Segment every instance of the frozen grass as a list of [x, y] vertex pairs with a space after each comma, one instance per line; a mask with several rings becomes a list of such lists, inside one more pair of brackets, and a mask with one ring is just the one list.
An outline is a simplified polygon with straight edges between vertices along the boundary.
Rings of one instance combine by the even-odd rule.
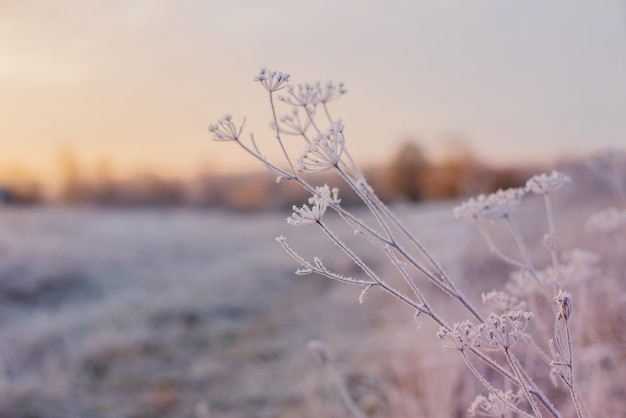
[[[290, 230], [284, 221], [286, 214], [235, 216], [223, 213], [182, 210], [139, 210], [135, 211], [47, 208], [13, 210], [6, 208], [0, 212], [0, 350], [3, 368], [0, 415], [15, 417], [199, 417], [208, 410], [211, 417], [341, 417], [344, 412], [325, 375], [305, 346], [311, 338], [324, 341], [334, 356], [337, 371], [344, 377], [356, 402], [370, 417], [463, 416], [478, 387], [453, 352], [442, 351], [433, 326], [417, 331], [410, 311], [375, 291], [359, 306], [354, 289], [314, 278], [293, 276], [293, 263], [269, 237], [290, 231], [290, 242], [329, 260], [329, 266], [346, 274], [355, 273], [351, 262], [333, 257], [334, 251], [304, 229]], [[576, 245], [583, 244], [610, 255], [589, 296], [586, 309], [602, 338], [590, 338], [580, 356], [596, 366], [589, 375], [595, 387], [610, 388], [612, 402], [599, 398], [604, 416], [619, 416], [622, 411], [619, 395], [624, 392], [624, 307], [613, 297], [623, 291], [623, 262], [615, 247], [580, 230], [588, 216], [613, 202], [599, 184], [591, 183], [587, 189], [564, 190], [555, 203], [562, 240]], [[423, 240], [451, 273], [463, 276], [462, 289], [500, 285], [507, 267], [490, 257], [472, 226], [452, 219], [453, 203], [430, 203], [417, 206], [403, 205], [394, 208], [411, 229], [421, 231]], [[533, 220], [543, 205], [538, 199], [521, 208], [516, 217], [531, 236], [541, 229]], [[29, 285], [26, 299], [10, 290], [23, 281]], [[375, 259], [376, 253], [365, 245], [366, 257]], [[383, 260], [371, 264], [376, 268], [388, 268]], [[571, 173], [574, 181], [586, 179]]]

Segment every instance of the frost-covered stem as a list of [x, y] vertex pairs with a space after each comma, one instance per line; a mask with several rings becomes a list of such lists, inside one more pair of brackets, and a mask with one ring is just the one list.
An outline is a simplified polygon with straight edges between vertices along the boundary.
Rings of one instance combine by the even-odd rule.
[[527, 269], [527, 266], [523, 263], [505, 254], [499, 250], [487, 232], [477, 218], [473, 218], [478, 230], [487, 244], [491, 254], [493, 254], [499, 258], [506, 263], [518, 268], [523, 269]]
[[515, 405], [510, 402], [502, 395], [501, 391], [494, 387], [480, 372], [473, 364], [468, 357], [464, 350], [459, 350], [467, 366], [488, 391], [494, 394], [499, 399], [515, 412], [525, 417], [534, 418], [533, 416], [526, 412], [520, 409]]
[[403, 233], [418, 249], [427, 259], [439, 274], [441, 279], [445, 281], [452, 286], [452, 282], [441, 266], [424, 246], [404, 225], [401, 221], [378, 197], [371, 189], [368, 193], [377, 206]]
[[[296, 173], [292, 175], [288, 173], [284, 170], [272, 163], [264, 157], [263, 157], [253, 139], [254, 150], [244, 144], [241, 140], [237, 139], [236, 143], [249, 154], [258, 160], [263, 164], [271, 171], [280, 176], [294, 180], [301, 186], [311, 194], [315, 194], [316, 192], [314, 187], [304, 180]], [[330, 201], [329, 206], [331, 207], [345, 219], [348, 219], [354, 226], [359, 228], [366, 232], [368, 236], [384, 244], [393, 245], [393, 242], [381, 236], [378, 232], [374, 230], [362, 221], [356, 217], [350, 212], [344, 209], [336, 202]]]
[[555, 342], [559, 351], [563, 353], [563, 346], [558, 329], [559, 322], [563, 323], [563, 327], [565, 335], [567, 350], [566, 363], [564, 364], [569, 370], [569, 379], [562, 379], [568, 387], [579, 418], [583, 418], [589, 416], [584, 402], [575, 386], [574, 369], [574, 360], [573, 347], [568, 319], [561, 316], [557, 319], [557, 323], [555, 326]]
[[521, 339], [526, 343], [528, 347], [532, 349], [543, 361], [545, 363], [548, 365], [551, 363], [551, 359], [549, 355], [539, 346], [531, 335], [527, 333], [524, 333]]
[[[478, 312], [456, 288], [454, 283], [446, 273], [442, 267], [423, 245], [405, 226], [399, 218], [382, 202], [371, 188], [368, 187], [364, 199], [371, 200], [379, 210], [383, 212], [395, 225], [418, 249], [429, 261], [440, 276], [437, 278], [424, 268], [412, 257], [395, 241], [393, 245], [408, 261], [419, 269], [445, 292], [459, 300], [472, 314], [477, 319], [482, 322], [482, 317]], [[445, 282], [448, 286], [443, 286], [441, 282]]]
[[323, 108], [327, 117], [328, 120], [331, 125], [334, 122], [329, 111], [326, 103], [323, 103]]
[[561, 418], [560, 414], [552, 403], [548, 399], [543, 392], [539, 389], [535, 383], [532, 378], [513, 353], [510, 353], [511, 358], [518, 364], [520, 364], [519, 372], [524, 376], [526, 382], [530, 385], [529, 392], [537, 398], [555, 418]]
[[271, 90], [269, 93], [270, 104], [274, 123], [276, 136], [285, 157], [290, 167], [293, 176], [296, 177], [296, 171], [294, 167], [290, 157], [285, 147], [281, 138], [276, 110], [273, 98], [273, 93]]
[[[317, 224], [330, 239], [337, 246], [351, 259], [360, 267], [363, 272], [385, 291], [416, 310], [425, 314], [437, 323], [438, 325], [449, 329], [448, 325], [426, 304], [419, 304], [409, 298], [395, 289], [379, 278], [377, 274], [366, 264], [351, 250], [332, 232], [324, 222], [318, 220]], [[519, 378], [509, 373], [491, 359], [475, 349], [470, 350], [488, 365], [511, 381], [521, 385]], [[423, 299], [421, 292], [416, 295]], [[366, 284], [360, 281], [353, 284]]]
[[365, 204], [373, 215], [385, 230], [388, 237], [386, 243], [394, 248], [413, 265], [436, 285], [448, 293], [451, 293], [435, 276], [406, 252], [395, 239], [388, 224], [382, 216], [378, 209], [378, 205], [370, 199], [370, 198], [355, 182], [353, 178], [340, 167], [336, 167], [341, 176]]
[[[406, 259], [446, 293], [458, 299], [478, 320], [482, 321], [482, 317], [458, 291], [454, 286], [453, 282], [446, 276], [442, 268], [419, 242], [404, 226], [401, 222], [384, 204], [369, 187], [365, 186], [366, 192], [356, 184], [353, 178], [340, 167], [336, 167], [344, 179], [366, 205], [370, 211], [384, 229], [390, 241], [390, 245], [394, 248]], [[438, 270], [448, 286], [444, 286], [443, 283], [434, 276], [403, 249], [396, 240], [387, 222], [381, 215], [381, 209], [390, 220], [408, 237], [415, 243], [424, 255], [430, 260], [434, 267]], [[408, 275], [401, 271], [406, 280], [417, 296], [423, 299], [414, 283]], [[392, 257], [392, 262], [399, 267], [397, 262]]]
[[535, 273], [535, 269], [531, 259], [528, 253], [527, 248], [523, 241], [521, 234], [515, 223], [514, 223], [511, 218], [507, 213], [504, 218], [512, 234], [524, 261], [526, 264], [526, 269], [527, 269]]
[[358, 418], [367, 418], [365, 414], [360, 410], [354, 401], [344, 381], [338, 373], [334, 368], [330, 368], [329, 373], [331, 382], [333, 385], [341, 400], [341, 401], [349, 415], [349, 417]]
[[384, 230], [388, 238], [391, 242], [395, 243], [396, 241], [391, 230], [390, 230], [389, 226], [385, 220], [381, 215], [374, 204], [355, 182], [354, 179], [339, 166], [337, 164], [336, 168], [342, 177], [361, 199], [365, 204], [371, 213], [373, 215]]
[[406, 303], [413, 308], [423, 312], [420, 305], [384, 282], [383, 280], [379, 278], [377, 274], [366, 264], [351, 250], [328, 228], [324, 222], [318, 221], [317, 223], [323, 231], [335, 244], [338, 247], [362, 269], [365, 274], [377, 283], [380, 287], [400, 300]]
[[[400, 254], [429, 278], [435, 284], [446, 293], [457, 299], [475, 318], [482, 322], [483, 320], [481, 315], [456, 288], [451, 280], [445, 273], [443, 269], [416, 238], [414, 237], [402, 223], [371, 190], [367, 187], [368, 192], [364, 192], [344, 170], [340, 167], [336, 167], [339, 172], [344, 179], [363, 201], [374, 216], [385, 230], [391, 242], [390, 245], [398, 250]], [[431, 262], [441, 275], [439, 279], [434, 276], [403, 249], [395, 239], [385, 219], [381, 217], [380, 211], [383, 211], [387, 216], [420, 250]]]
[[303, 106], [303, 107], [308, 118], [311, 124], [318, 133], [320, 133], [322, 132], [320, 128], [318, 127], [316, 121], [315, 123], [315, 119], [308, 106]]
[[523, 367], [516, 358], [512, 356], [509, 347], [504, 347], [503, 352], [512, 370], [520, 384], [520, 386], [536, 417], [541, 418], [542, 416], [540, 411], [527, 386], [527, 381], [523, 373], [519, 370], [524, 368]]
[[321, 341], [310, 341], [307, 346], [315, 353], [317, 358], [325, 370], [334, 389], [338, 395], [343, 405], [350, 417], [357, 418], [367, 418], [358, 407], [349, 392], [349, 390], [345, 381], [335, 367], [334, 362], [326, 346]]
[[547, 192], [542, 195], [544, 195], [544, 200], [546, 209], [546, 213], [548, 221], [549, 231], [549, 236], [547, 246], [549, 251], [551, 255], [553, 266], [556, 273], [558, 270], [558, 264], [559, 266], [558, 258], [557, 235], [555, 223], [554, 211], [549, 194]]
[[391, 248], [386, 248], [385, 252], [391, 260], [393, 265], [398, 269], [400, 273], [411, 288], [421, 303], [423, 308], [419, 311], [430, 317], [437, 323], [441, 325], [445, 322], [438, 316], [427, 301], [427, 300], [413, 280], [402, 264], [397, 262], [394, 258]]
[[272, 163], [264, 157], [263, 157], [255, 143], [253, 136], [251, 136], [251, 140], [254, 147], [254, 150], [247, 146], [242, 141], [238, 139], [236, 140], [237, 144], [249, 154], [258, 160], [264, 165], [271, 171], [280, 176], [286, 178], [293, 178], [293, 175], [289, 173]]

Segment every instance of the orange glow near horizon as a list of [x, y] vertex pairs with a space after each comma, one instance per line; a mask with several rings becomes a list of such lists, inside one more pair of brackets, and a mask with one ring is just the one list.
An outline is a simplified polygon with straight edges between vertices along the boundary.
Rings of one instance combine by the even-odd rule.
[[[88, 176], [103, 166], [119, 177], [146, 170], [184, 178], [206, 170], [229, 173], [262, 169], [233, 145], [212, 142], [206, 128], [226, 111], [238, 119], [247, 118], [246, 128], [263, 144], [274, 137], [267, 127], [271, 117], [265, 93], [250, 77], [262, 64], [291, 73], [294, 83], [332, 80], [345, 82], [350, 93], [332, 108], [345, 121], [349, 149], [358, 161], [364, 164], [383, 164], [406, 138], [415, 138], [430, 156], [437, 159], [456, 146], [449, 138], [461, 138], [478, 158], [497, 165], [533, 163], [610, 147], [623, 147], [626, 125], [622, 110], [626, 104], [626, 44], [619, 12], [606, 5], [576, 5], [563, 1], [544, 6], [518, 5], [509, 10], [496, 1], [470, 6], [462, 2], [401, 2], [393, 9], [368, 1], [353, 5], [324, 1], [315, 5], [289, 6], [283, 21], [270, 12], [272, 8], [246, 0], [240, 5], [193, 2], [184, 6], [174, 1], [84, 2], [6, 1], [0, 7], [0, 176], [33, 176], [52, 186], [60, 181], [59, 154], [71, 150]], [[518, 15], [534, 20], [534, 32], [525, 32]], [[568, 7], [569, 17], [558, 14], [559, 7]], [[284, 8], [285, 0], [271, 0], [277, 8]], [[541, 21], [541, 13], [556, 21]], [[578, 29], [592, 25], [593, 31]], [[267, 150], [269, 157], [281, 155]]]

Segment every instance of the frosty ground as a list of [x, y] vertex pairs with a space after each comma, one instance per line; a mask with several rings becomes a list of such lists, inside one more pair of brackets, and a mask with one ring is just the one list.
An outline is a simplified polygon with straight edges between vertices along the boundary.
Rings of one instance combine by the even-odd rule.
[[[334, 355], [337, 367], [370, 416], [390, 416], [390, 403], [414, 402], [424, 416], [442, 416], [419, 395], [425, 377], [432, 373], [458, 383], [457, 415], [463, 416], [475, 390], [463, 390], [465, 375], [453, 353], [444, 353], [428, 325], [417, 331], [411, 312], [376, 291], [360, 306], [357, 300], [360, 290], [313, 276], [294, 276], [297, 266], [272, 238], [286, 234], [291, 245], [309, 258], [320, 255], [331, 269], [358, 276], [355, 266], [336, 252], [315, 229], [289, 227], [284, 220], [289, 213], [239, 214], [207, 209], [123, 209], [39, 207], [35, 208], [2, 208], [0, 215], [0, 417], [237, 417], [342, 416], [341, 406], [331, 392], [322, 369], [306, 347], [308, 340], [323, 340]], [[452, 275], [463, 278], [462, 286], [476, 301], [481, 292], [502, 285], [508, 272], [502, 264], [492, 260], [471, 224], [453, 219], [452, 209], [458, 201], [393, 207]], [[610, 200], [589, 189], [577, 193], [566, 191], [556, 205], [557, 219], [563, 241], [573, 245], [584, 240], [581, 226], [588, 216]], [[526, 205], [518, 216], [527, 239], [539, 241], [545, 224], [538, 220], [542, 202], [537, 198]], [[371, 266], [386, 274], [393, 274], [374, 250], [355, 241]], [[449, 391], [443, 389], [437, 403], [446, 402]]]

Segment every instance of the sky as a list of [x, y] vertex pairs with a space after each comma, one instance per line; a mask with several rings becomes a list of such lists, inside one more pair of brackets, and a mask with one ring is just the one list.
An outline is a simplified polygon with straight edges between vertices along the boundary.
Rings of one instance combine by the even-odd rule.
[[212, 142], [206, 127], [227, 112], [239, 120], [246, 116], [246, 132], [254, 132], [261, 146], [272, 139], [267, 93], [251, 78], [262, 66], [290, 73], [293, 84], [331, 80], [345, 83], [349, 93], [332, 106], [333, 115], [344, 119], [347, 144], [353, 156], [363, 164], [385, 162], [407, 138], [418, 141], [433, 158], [463, 144], [479, 158], [500, 165], [547, 161], [562, 156], [576, 156], [605, 148], [626, 148], [626, 0], [361, 0], [357, 1], [237, 0], [0, 0], [0, 168], [19, 167], [52, 180], [58, 171], [60, 155], [71, 150], [86, 166], [106, 165], [119, 173], [150, 169], [183, 176], [202, 170], [223, 171], [253, 170], [260, 167], [232, 144]]

